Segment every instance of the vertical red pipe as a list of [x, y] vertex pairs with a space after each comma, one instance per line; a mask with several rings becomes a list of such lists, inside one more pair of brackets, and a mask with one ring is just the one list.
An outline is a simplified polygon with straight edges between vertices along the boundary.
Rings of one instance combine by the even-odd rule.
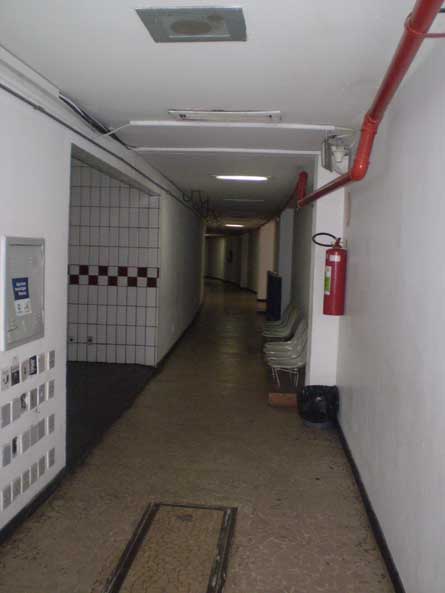
[[349, 172], [309, 194], [298, 192], [298, 206], [302, 207], [350, 183], [364, 178], [368, 169], [375, 136], [388, 106], [394, 96], [416, 55], [442, 5], [444, 0], [417, 0], [413, 10], [405, 22], [405, 29], [391, 63], [380, 86], [373, 103], [363, 120], [359, 144], [354, 162]]

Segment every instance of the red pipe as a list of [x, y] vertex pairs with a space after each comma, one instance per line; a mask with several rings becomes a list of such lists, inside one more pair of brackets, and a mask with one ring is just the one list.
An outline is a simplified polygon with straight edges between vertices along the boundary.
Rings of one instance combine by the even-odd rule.
[[428, 35], [429, 30], [442, 5], [444, 0], [417, 0], [412, 12], [405, 21], [405, 29], [391, 63], [381, 84], [373, 103], [365, 116], [362, 124], [360, 140], [355, 159], [349, 171], [345, 174], [307, 195], [305, 191], [306, 180], [301, 177], [306, 173], [300, 173], [297, 188], [297, 196], [298, 206], [302, 207], [352, 182], [359, 181], [365, 177], [370, 163], [370, 158], [375, 137], [386, 110], [408, 70], [425, 38], [443, 36], [435, 34]]

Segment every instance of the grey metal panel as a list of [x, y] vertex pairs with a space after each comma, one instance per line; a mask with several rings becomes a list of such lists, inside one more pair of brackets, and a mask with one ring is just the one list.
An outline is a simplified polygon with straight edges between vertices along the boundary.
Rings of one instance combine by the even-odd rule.
[[246, 27], [242, 8], [236, 7], [193, 7], [189, 8], [151, 8], [137, 9], [136, 12], [156, 43], [196, 42], [246, 41]]

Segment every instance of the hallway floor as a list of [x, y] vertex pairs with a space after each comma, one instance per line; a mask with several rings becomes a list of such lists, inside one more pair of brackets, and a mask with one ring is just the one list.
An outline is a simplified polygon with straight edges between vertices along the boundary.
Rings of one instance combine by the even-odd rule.
[[132, 407], [115, 424], [84, 463], [64, 481], [59, 490], [16, 533], [0, 550], [0, 593], [99, 593], [149, 501], [177, 502], [237, 506], [239, 510], [225, 593], [389, 593], [393, 591], [346, 459], [336, 434], [305, 428], [293, 412], [272, 409], [267, 406], [268, 376], [260, 356], [260, 318], [255, 312], [255, 296], [213, 281], [207, 285], [206, 303], [200, 317]]

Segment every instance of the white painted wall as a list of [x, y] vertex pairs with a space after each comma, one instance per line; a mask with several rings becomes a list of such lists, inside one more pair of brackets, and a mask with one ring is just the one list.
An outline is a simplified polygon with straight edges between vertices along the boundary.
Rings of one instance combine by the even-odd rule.
[[247, 288], [252, 291], [256, 293], [258, 289], [258, 243], [259, 231], [255, 230], [249, 232], [249, 241], [248, 264], [248, 281]]
[[280, 215], [278, 226], [278, 236], [277, 271], [282, 279], [282, 289], [281, 310], [283, 311], [288, 305], [291, 299], [293, 270], [292, 271], [293, 255], [294, 227], [294, 209], [286, 208]]
[[259, 228], [258, 233], [258, 248], [257, 252], [258, 262], [257, 299], [260, 300], [265, 300], [267, 296], [267, 275], [268, 271], [275, 271], [276, 259], [276, 221], [273, 220]]
[[[337, 366], [339, 331], [341, 318], [337, 316], [328, 316], [323, 314], [324, 284], [325, 260], [326, 248], [311, 244], [311, 287], [308, 326], [309, 330], [308, 351], [306, 371], [306, 384], [312, 384], [335, 385], [337, 381]], [[338, 237], [343, 237], [344, 229], [344, 212], [345, 190], [341, 189], [314, 203], [312, 217], [312, 234], [320, 232], [328, 232]], [[316, 167], [316, 187], [320, 187], [338, 176], [325, 170], [318, 159], [318, 163]]]
[[[10, 368], [14, 356], [21, 362], [30, 357], [56, 349], [56, 365], [54, 370], [32, 378], [0, 393], [0, 402], [2, 407], [14, 399], [47, 381], [50, 377], [55, 379], [55, 397], [34, 409], [25, 411], [19, 419], [1, 430], [0, 447], [2, 451], [15, 436], [20, 439], [29, 428], [43, 418], [47, 421], [51, 414], [55, 414], [55, 433], [48, 434], [24, 453], [19, 452], [14, 460], [0, 471], [0, 491], [2, 495], [2, 511], [0, 515], [0, 528], [4, 526], [50, 482], [65, 465], [66, 365], [66, 336], [68, 221], [70, 165], [70, 146], [66, 133], [55, 125], [51, 125], [35, 111], [0, 92], [0, 112], [4, 114], [0, 142], [0, 161], [2, 165], [2, 215], [0, 219], [0, 234], [24, 237], [43, 237], [46, 242], [45, 285], [45, 299], [46, 317], [44, 338], [6, 352], [0, 352], [0, 369]], [[19, 479], [46, 453], [55, 446], [56, 461], [54, 465], [5, 509], [5, 491], [13, 481]]]
[[293, 257], [292, 266], [292, 300], [300, 309], [307, 320], [309, 317], [311, 293], [312, 276], [311, 272], [312, 268], [311, 257], [312, 259], [312, 230], [313, 206], [307, 206], [307, 207], [295, 210], [294, 221]]
[[443, 264], [445, 208], [443, 195], [445, 140], [445, 81], [443, 74], [445, 47], [438, 43], [425, 48], [423, 57], [396, 97], [377, 139], [369, 175], [366, 181], [351, 188], [351, 220], [347, 232], [349, 251], [346, 315], [341, 323], [338, 380], [341, 392], [341, 424], [402, 579], [407, 593], [443, 593], [445, 585], [445, 564], [443, 560], [445, 525], [444, 501], [445, 497], [445, 402], [444, 395], [445, 375], [444, 304], [445, 268]]
[[[0, 221], [0, 235], [43, 237], [46, 241], [46, 266], [45, 281], [46, 315], [45, 338], [0, 354], [0, 369], [10, 368], [14, 356], [21, 362], [34, 354], [46, 353], [54, 348], [56, 355], [56, 367], [0, 393], [0, 407], [7, 405], [16, 398], [51, 380], [55, 379], [55, 397], [40, 404], [37, 411], [27, 410], [15, 421], [0, 430], [0, 451], [15, 437], [22, 438], [32, 425], [44, 418], [48, 429], [49, 416], [55, 414], [55, 432], [46, 435], [24, 453], [19, 452], [12, 462], [0, 470], [0, 505], [5, 504], [4, 493], [15, 481], [21, 490], [13, 501], [0, 515], [0, 529], [4, 526], [21, 510], [61, 471], [65, 464], [66, 402], [67, 276], [71, 149], [73, 144], [89, 152], [139, 186], [153, 192], [153, 186], [142, 176], [113, 156], [51, 120], [43, 114], [1, 90], [0, 95], [0, 111], [3, 115], [0, 142], [0, 161], [2, 165], [2, 215]], [[38, 76], [0, 50], [0, 79], [20, 93], [24, 93], [82, 131], [88, 137], [97, 139], [97, 135], [81, 122], [56, 99], [56, 90], [48, 83], [42, 83], [44, 90], [25, 79], [28, 74], [38, 81]], [[195, 259], [201, 260], [201, 223], [192, 212], [163, 195], [164, 227], [170, 227], [169, 235], [182, 234], [182, 242], [175, 238], [177, 247], [185, 252], [182, 260], [193, 279], [201, 276], [194, 271]], [[174, 192], [173, 187], [136, 155], [110, 139], [103, 139], [99, 142]], [[30, 468], [55, 448], [55, 464], [39, 476], [36, 482], [23, 491], [22, 485]], [[196, 305], [194, 291], [188, 290], [185, 295], [179, 294], [173, 306], [182, 311], [177, 314], [184, 326]], [[164, 256], [164, 262], [177, 266], [177, 260]], [[174, 274], [179, 271], [171, 269], [166, 274]]]
[[250, 236], [248, 231], [241, 236], [241, 252], [240, 275], [240, 284], [241, 288], [248, 288], [248, 278], [249, 254], [249, 242]]
[[202, 243], [204, 239], [204, 223], [193, 212], [172, 199], [167, 199], [161, 195], [160, 207], [160, 263], [159, 298], [158, 361], [162, 359], [188, 326], [199, 309], [202, 298], [203, 266], [202, 255]]

